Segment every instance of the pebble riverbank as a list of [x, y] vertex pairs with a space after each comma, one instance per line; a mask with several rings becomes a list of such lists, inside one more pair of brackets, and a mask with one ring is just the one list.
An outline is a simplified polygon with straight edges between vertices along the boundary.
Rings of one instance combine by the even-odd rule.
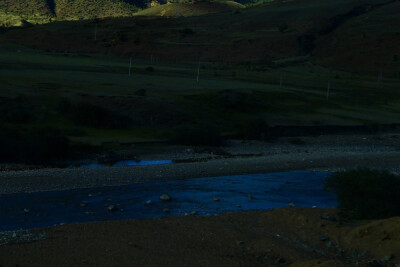
[[228, 146], [222, 148], [230, 157], [216, 155], [212, 151], [197, 153], [191, 148], [180, 148], [167, 153], [146, 155], [147, 159], [178, 159], [184, 162], [165, 165], [123, 167], [110, 167], [79, 169], [46, 169], [0, 172], [0, 194], [21, 193], [44, 191], [49, 191], [121, 185], [205, 177], [216, 177], [220, 176], [298, 170], [312, 170], [333, 171], [358, 167], [363, 167], [387, 169], [396, 172], [400, 170], [400, 156], [398, 135], [386, 134], [385, 135], [363, 136], [326, 136], [301, 138], [301, 144], [292, 144], [293, 140], [287, 139], [274, 143], [269, 143], [250, 141], [231, 141]]

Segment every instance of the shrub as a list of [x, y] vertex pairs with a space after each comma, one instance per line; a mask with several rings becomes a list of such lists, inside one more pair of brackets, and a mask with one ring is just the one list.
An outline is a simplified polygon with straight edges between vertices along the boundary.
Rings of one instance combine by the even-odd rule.
[[136, 45], [139, 45], [141, 43], [141, 39], [138, 37], [136, 37], [134, 41], [135, 46]]
[[170, 142], [174, 144], [188, 145], [197, 146], [221, 146], [223, 143], [223, 139], [218, 131], [212, 126], [208, 125], [204, 125], [203, 127], [197, 126], [191, 128], [187, 127], [183, 128], [177, 130], [175, 134], [171, 139]]
[[241, 111], [245, 111], [249, 110], [252, 106], [247, 100], [248, 98], [248, 94], [231, 90], [221, 90], [223, 91], [219, 91], [217, 96], [214, 101], [217, 107], [230, 110]]
[[190, 28], [186, 28], [180, 31], [183, 37], [187, 36], [188, 35], [192, 35], [196, 32], [192, 31], [194, 30]]
[[305, 143], [302, 139], [298, 138], [294, 137], [296, 138], [290, 138], [288, 139], [288, 143], [295, 145], [304, 145]]
[[26, 123], [31, 121], [35, 118], [34, 117], [31, 113], [26, 110], [22, 109], [11, 109], [7, 110], [4, 110], [4, 112], [0, 112], [0, 121], [2, 121], [10, 123]]
[[400, 215], [400, 176], [392, 174], [387, 171], [383, 171], [364, 169], [357, 169], [343, 172], [338, 172], [327, 178], [325, 188], [336, 193], [339, 204], [339, 216], [351, 219], [374, 219], [391, 217]]
[[12, 99], [5, 98], [0, 100], [0, 122], [17, 123], [25, 123], [33, 121], [35, 118], [33, 114], [34, 107], [23, 97]]
[[236, 127], [239, 134], [239, 138], [250, 140], [264, 140], [268, 139], [269, 135], [269, 127], [267, 123], [261, 118], [245, 118], [245, 119], [237, 123]]
[[147, 66], [145, 70], [149, 72], [154, 72], [155, 71], [154, 67], [150, 66], [148, 66], [148, 68]]
[[81, 102], [76, 104], [72, 104], [65, 100], [60, 102], [59, 109], [60, 112], [67, 113], [67, 115], [72, 121], [78, 125], [82, 125], [88, 127], [102, 128], [109, 129], [119, 129], [128, 128], [131, 126], [132, 120], [129, 116], [119, 114], [105, 108], [85, 102]]
[[134, 94], [134, 95], [139, 96], [146, 96], [147, 94], [147, 93], [146, 89], [139, 89], [135, 91]]
[[68, 158], [70, 150], [70, 142], [68, 138], [55, 129], [44, 129], [20, 130], [5, 128], [1, 128], [0, 131], [0, 162], [13, 162], [35, 164], [44, 164]]
[[60, 99], [60, 100], [58, 104], [57, 111], [64, 114], [69, 113], [72, 106], [72, 104], [67, 98], [64, 98]]
[[283, 23], [278, 26], [278, 30], [281, 32], [285, 32], [288, 28], [288, 27], [287, 23]]
[[68, 159], [87, 159], [89, 155], [98, 154], [101, 152], [100, 149], [100, 147], [96, 147], [85, 143], [72, 143], [70, 146], [69, 152]]

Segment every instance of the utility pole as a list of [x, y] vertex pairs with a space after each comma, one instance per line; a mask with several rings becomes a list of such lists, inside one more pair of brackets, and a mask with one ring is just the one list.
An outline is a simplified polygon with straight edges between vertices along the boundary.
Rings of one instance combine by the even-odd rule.
[[96, 23], [94, 37], [95, 42], [97, 39], [97, 38], [98, 24]]
[[130, 57], [130, 62], [128, 75], [131, 76], [132, 60], [132, 57]]
[[331, 83], [329, 80], [328, 84], [327, 89], [326, 99], [329, 100], [329, 96], [330, 92]]
[[200, 59], [198, 62], [197, 75], [197, 79], [196, 77], [197, 82], [199, 82], [200, 68]]
[[383, 79], [383, 73], [382, 69], [381, 69], [378, 76], [377, 83], [377, 87], [379, 88], [381, 83]]
[[178, 8], [179, 2], [176, 2], [175, 15], [177, 18], [178, 16]]

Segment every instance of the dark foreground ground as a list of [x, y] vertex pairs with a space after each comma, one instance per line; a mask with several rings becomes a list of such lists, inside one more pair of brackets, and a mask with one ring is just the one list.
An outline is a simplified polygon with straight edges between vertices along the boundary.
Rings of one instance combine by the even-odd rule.
[[[377, 221], [338, 222], [334, 209], [283, 208], [269, 211], [251, 211], [204, 217], [190, 216], [147, 219], [68, 225], [36, 230], [32, 234], [40, 236], [43, 240], [28, 243], [1, 245], [0, 250], [0, 265], [5, 266], [77, 266], [396, 266], [400, 261], [400, 217]], [[18, 240], [19, 232], [13, 240]]]

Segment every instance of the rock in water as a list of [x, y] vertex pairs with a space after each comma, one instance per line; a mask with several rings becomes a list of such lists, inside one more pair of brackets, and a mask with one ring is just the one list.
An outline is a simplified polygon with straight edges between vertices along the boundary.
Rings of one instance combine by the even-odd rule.
[[168, 195], [166, 194], [164, 194], [160, 196], [160, 199], [163, 201], [171, 201], [172, 198]]
[[323, 242], [328, 240], [329, 238], [327, 236], [323, 235], [322, 234], [319, 238], [319, 240]]
[[282, 264], [286, 263], [286, 260], [283, 258], [278, 258], [276, 261], [277, 264]]
[[114, 205], [110, 205], [110, 207], [109, 205], [107, 209], [110, 211], [114, 212], [118, 210], [118, 208]]

